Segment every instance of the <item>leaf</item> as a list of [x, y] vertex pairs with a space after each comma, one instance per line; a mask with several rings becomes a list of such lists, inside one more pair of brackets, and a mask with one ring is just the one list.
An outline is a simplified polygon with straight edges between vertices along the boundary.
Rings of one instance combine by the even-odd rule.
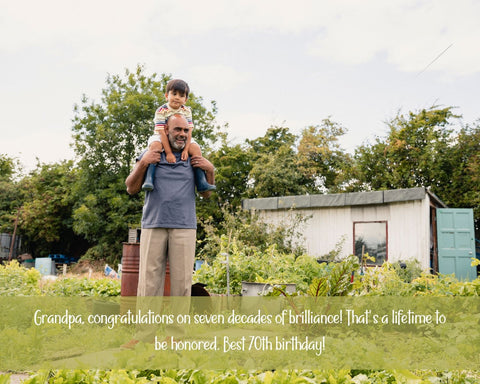
[[329, 285], [328, 280], [325, 276], [324, 278], [315, 278], [309, 287], [307, 293], [309, 296], [318, 297], [323, 296], [327, 296], [329, 292]]

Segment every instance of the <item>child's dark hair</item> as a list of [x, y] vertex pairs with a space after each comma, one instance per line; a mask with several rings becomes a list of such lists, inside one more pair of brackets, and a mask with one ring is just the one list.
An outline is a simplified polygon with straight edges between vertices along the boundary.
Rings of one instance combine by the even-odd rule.
[[167, 84], [166, 89], [166, 93], [168, 93], [173, 90], [181, 93], [188, 97], [190, 89], [189, 88], [188, 84], [184, 81], [180, 79], [171, 79]]

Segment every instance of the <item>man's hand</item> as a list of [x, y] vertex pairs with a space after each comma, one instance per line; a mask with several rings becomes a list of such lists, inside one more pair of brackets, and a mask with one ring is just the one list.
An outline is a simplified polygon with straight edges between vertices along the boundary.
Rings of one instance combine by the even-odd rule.
[[214, 168], [212, 163], [203, 157], [201, 156], [193, 156], [191, 159], [191, 163], [193, 167], [200, 168], [206, 172], [213, 172]]
[[130, 174], [127, 178], [125, 182], [127, 188], [127, 192], [131, 195], [138, 193], [141, 189], [145, 175], [147, 169], [150, 164], [154, 164], [160, 162], [161, 156], [161, 151], [157, 150], [147, 150], [144, 154], [140, 160], [135, 164], [134, 168]]
[[157, 150], [149, 150], [146, 152], [145, 153], [140, 161], [141, 162], [146, 165], [152, 164], [160, 162], [161, 156], [161, 151]]

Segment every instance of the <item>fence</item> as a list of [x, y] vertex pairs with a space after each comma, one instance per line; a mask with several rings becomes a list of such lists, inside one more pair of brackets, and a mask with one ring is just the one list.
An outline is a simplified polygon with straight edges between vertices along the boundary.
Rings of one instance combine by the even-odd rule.
[[[7, 233], [1, 233], [0, 236], [0, 259], [7, 259], [9, 258], [12, 239], [12, 235]], [[16, 259], [19, 254], [20, 254], [21, 242], [21, 237], [17, 236], [15, 238], [15, 243], [12, 252], [12, 259]]]

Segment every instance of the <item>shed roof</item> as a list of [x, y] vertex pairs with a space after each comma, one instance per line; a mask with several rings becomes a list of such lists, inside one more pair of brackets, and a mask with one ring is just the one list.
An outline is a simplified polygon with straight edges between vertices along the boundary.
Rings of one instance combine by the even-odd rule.
[[248, 199], [242, 200], [242, 205], [243, 209], [270, 210], [297, 208], [311, 208], [336, 207], [386, 204], [396, 202], [419, 200], [423, 200], [428, 194], [436, 206], [443, 207], [447, 207], [442, 201], [427, 188], [423, 187], [377, 191], [317, 195], [303, 195]]

